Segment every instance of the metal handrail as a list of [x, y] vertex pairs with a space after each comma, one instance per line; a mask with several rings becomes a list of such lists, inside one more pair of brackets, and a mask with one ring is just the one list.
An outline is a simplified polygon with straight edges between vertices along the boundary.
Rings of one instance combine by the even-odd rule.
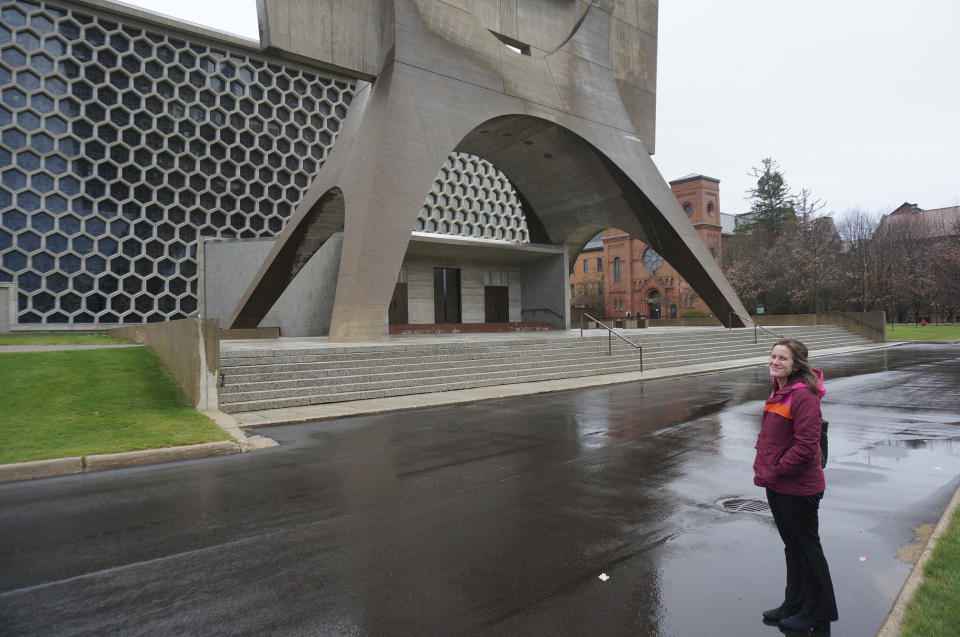
[[757, 328], [769, 333], [780, 340], [785, 337], [765, 328], [749, 318], [732, 311], [728, 313], [728, 329], [732, 329], [732, 316], [735, 315], [744, 320], [754, 325], [754, 343], [758, 344], [757, 332]]
[[612, 336], [616, 336], [616, 337], [637, 349], [640, 350], [640, 371], [643, 372], [643, 355], [642, 346], [636, 344], [617, 333], [611, 328], [600, 321], [596, 318], [586, 313], [581, 313], [580, 320], [581, 339], [583, 335], [584, 326], [583, 321], [585, 317], [589, 318], [608, 331], [608, 356], [612, 355]]

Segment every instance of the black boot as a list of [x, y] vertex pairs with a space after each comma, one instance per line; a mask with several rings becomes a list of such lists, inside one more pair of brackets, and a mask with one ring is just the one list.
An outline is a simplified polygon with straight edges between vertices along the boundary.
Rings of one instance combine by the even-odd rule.
[[798, 613], [784, 618], [780, 620], [778, 625], [781, 629], [797, 633], [809, 633], [819, 635], [830, 636], [830, 622], [815, 619], [802, 613]]
[[795, 614], [801, 609], [800, 606], [796, 606], [785, 603], [776, 608], [768, 610], [762, 612], [762, 617], [765, 622], [769, 622], [775, 625], [781, 620]]

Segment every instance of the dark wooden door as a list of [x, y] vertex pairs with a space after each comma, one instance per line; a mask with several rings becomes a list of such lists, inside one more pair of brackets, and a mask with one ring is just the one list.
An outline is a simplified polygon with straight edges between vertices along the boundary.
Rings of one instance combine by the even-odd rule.
[[408, 298], [407, 283], [397, 282], [388, 311], [388, 320], [390, 325], [405, 325], [409, 323], [408, 316]]
[[509, 290], [507, 286], [485, 286], [484, 290], [485, 304], [485, 322], [490, 323], [504, 323], [509, 321]]
[[435, 312], [435, 323], [461, 323], [460, 270], [455, 268], [434, 268], [434, 290]]

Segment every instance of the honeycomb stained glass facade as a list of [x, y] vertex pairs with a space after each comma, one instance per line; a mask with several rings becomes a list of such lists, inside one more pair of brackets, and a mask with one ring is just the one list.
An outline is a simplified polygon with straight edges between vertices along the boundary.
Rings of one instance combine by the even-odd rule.
[[[15, 284], [18, 325], [141, 323], [183, 318], [198, 311], [197, 243], [204, 237], [233, 238], [273, 237], [280, 232], [329, 153], [353, 97], [353, 86], [314, 69], [262, 55], [252, 41], [249, 49], [210, 38], [189, 25], [182, 31], [125, 18], [121, 7], [102, 13], [69, 2], [0, 1], [0, 283]], [[455, 152], [446, 160], [412, 230], [523, 243], [529, 240], [519, 201], [506, 178], [486, 161]]]
[[529, 243], [529, 237], [524, 213], [516, 194], [506, 176], [487, 161], [475, 156], [461, 153], [452, 153], [445, 161], [420, 212], [414, 231], [458, 236], [499, 240], [517, 243]]

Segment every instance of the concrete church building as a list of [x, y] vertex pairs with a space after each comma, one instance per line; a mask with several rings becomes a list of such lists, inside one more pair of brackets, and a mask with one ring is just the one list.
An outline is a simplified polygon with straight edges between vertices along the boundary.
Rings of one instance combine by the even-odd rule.
[[0, 329], [82, 329], [201, 316], [220, 318], [225, 327], [280, 326], [282, 335], [328, 335], [335, 341], [378, 340], [390, 326], [538, 323], [569, 327], [568, 273], [583, 245], [603, 228], [620, 227], [665, 255], [719, 317], [745, 311], [652, 163], [656, 65], [656, 1], [650, 0], [540, 2], [396, 0], [266, 0], [259, 2], [261, 41], [243, 39], [109, 2], [17, 0], [0, 8], [0, 309]]

